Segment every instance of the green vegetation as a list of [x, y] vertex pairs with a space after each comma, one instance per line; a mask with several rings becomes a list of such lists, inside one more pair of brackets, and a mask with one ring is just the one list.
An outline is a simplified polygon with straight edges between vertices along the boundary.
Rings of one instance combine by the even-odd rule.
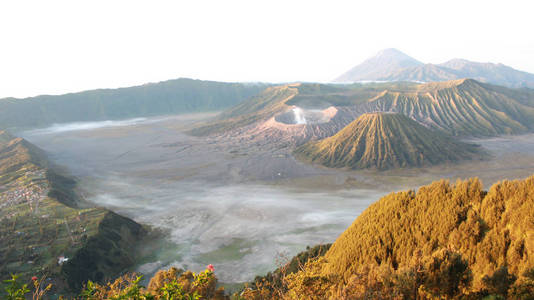
[[22, 284], [17, 281], [17, 280], [19, 276], [17, 275], [12, 275], [12, 278], [10, 279], [5, 280], [4, 282], [7, 286], [5, 288], [5, 293], [6, 299], [12, 300], [25, 299], [25, 295], [31, 291], [27, 288], [28, 284]]
[[382, 170], [386, 169], [404, 167], [417, 167], [480, 157], [482, 152], [477, 146], [460, 142], [442, 134], [428, 129], [407, 117], [401, 114], [389, 113], [372, 113], [363, 115], [333, 136], [317, 142], [310, 142], [297, 148], [294, 153], [297, 157], [331, 167], [348, 167], [353, 169], [374, 168]]
[[[120, 277], [103, 285], [89, 281], [85, 285], [76, 299], [89, 300], [102, 300], [106, 299], [119, 300], [157, 300], [161, 299], [172, 300], [190, 300], [209, 299], [220, 300], [229, 299], [224, 293], [224, 288], [217, 288], [217, 279], [214, 275], [214, 268], [210, 264], [206, 270], [197, 274], [190, 271], [185, 272], [175, 268], [160, 271], [151, 279], [147, 289], [140, 284], [142, 277], [135, 274], [127, 274]], [[19, 276], [13, 275], [11, 279], [5, 281], [8, 285], [5, 289], [4, 295], [6, 299], [13, 300], [24, 300], [31, 291], [28, 289], [27, 284], [22, 284], [17, 280]], [[35, 277], [31, 279], [34, 283], [32, 299], [37, 300], [44, 299], [45, 295], [51, 287], [50, 285], [43, 288], [40, 281]]]
[[55, 96], [46, 95], [22, 99], [6, 98], [0, 100], [0, 128], [15, 129], [22, 129], [42, 127], [57, 123], [92, 121], [111, 120], [162, 115], [180, 114], [198, 112], [218, 111], [235, 105], [256, 94], [266, 87], [262, 84], [248, 84], [215, 82], [186, 79], [177, 79], [162, 82], [132, 87], [115, 89], [101, 89]]
[[[0, 135], [0, 279], [7, 279], [13, 273], [19, 274], [24, 281], [33, 276], [47, 276], [47, 283], [53, 283], [58, 290], [77, 289], [88, 280], [100, 281], [118, 274], [133, 264], [135, 244], [147, 233], [145, 229], [133, 221], [101, 208], [82, 208], [78, 206], [82, 201], [75, 191], [75, 181], [60, 175], [51, 168], [42, 151], [22, 139], [11, 136], [1, 130]], [[59, 261], [62, 256], [67, 261]]]
[[39, 279], [38, 277], [34, 276], [31, 279], [33, 286], [33, 292], [28, 288], [28, 284], [21, 284], [18, 275], [11, 275], [11, 278], [3, 281], [5, 285], [4, 291], [0, 291], [0, 295], [4, 294], [6, 300], [24, 300], [28, 298], [30, 291], [33, 300], [43, 299], [46, 294], [51, 290], [52, 284], [44, 285], [44, 278]]

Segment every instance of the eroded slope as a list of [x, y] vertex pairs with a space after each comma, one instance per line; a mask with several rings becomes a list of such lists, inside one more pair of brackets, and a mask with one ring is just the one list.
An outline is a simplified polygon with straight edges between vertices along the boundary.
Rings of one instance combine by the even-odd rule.
[[294, 153], [301, 158], [330, 167], [346, 167], [354, 169], [372, 168], [381, 169], [386, 169], [404, 167], [418, 167], [426, 165], [433, 165], [446, 162], [453, 162], [482, 156], [477, 146], [456, 141], [438, 132], [432, 131], [403, 115], [394, 113], [370, 113], [363, 115], [333, 136], [317, 142], [310, 142], [296, 149]]

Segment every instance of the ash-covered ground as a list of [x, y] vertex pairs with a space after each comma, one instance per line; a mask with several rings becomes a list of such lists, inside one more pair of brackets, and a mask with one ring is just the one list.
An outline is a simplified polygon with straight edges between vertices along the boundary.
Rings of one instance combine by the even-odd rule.
[[482, 145], [491, 155], [492, 159], [421, 169], [394, 170], [385, 172], [336, 170], [301, 163], [292, 157], [290, 148], [267, 147], [261, 143], [218, 137], [199, 138], [186, 135], [182, 130], [192, 123], [213, 116], [204, 114], [171, 117], [67, 124], [57, 124], [51, 127], [18, 134], [45, 150], [53, 161], [62, 166], [79, 179], [79, 185], [87, 200], [166, 231], [166, 237], [150, 249], [158, 249], [140, 261], [136, 269], [146, 274], [171, 266], [200, 270], [210, 263], [215, 265], [217, 274], [222, 282], [243, 282], [274, 269], [279, 260], [294, 255], [309, 245], [334, 241], [367, 206], [389, 192], [405, 189], [412, 189], [440, 178], [456, 179], [479, 176], [487, 186], [502, 179], [524, 178], [534, 173], [534, 135], [513, 136], [469, 141]]

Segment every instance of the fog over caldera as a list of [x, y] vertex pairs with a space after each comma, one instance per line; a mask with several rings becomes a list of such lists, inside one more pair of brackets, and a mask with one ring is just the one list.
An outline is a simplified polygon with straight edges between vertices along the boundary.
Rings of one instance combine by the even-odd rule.
[[[463, 178], [474, 175], [487, 174], [486, 178], [482, 177], [486, 186], [511, 174], [515, 177], [526, 176], [533, 172], [534, 144], [532, 136], [523, 136], [476, 140], [494, 155], [490, 162], [473, 162], [458, 166], [443, 166], [414, 171], [409, 169], [388, 172], [332, 170], [295, 161], [288, 149], [272, 151], [217, 138], [196, 138], [183, 134], [182, 130], [190, 123], [211, 116], [206, 114], [69, 124], [56, 124], [51, 127], [19, 133], [25, 138], [45, 150], [52, 161], [65, 168], [80, 181], [79, 186], [87, 200], [130, 217], [139, 222], [163, 229], [166, 234], [159, 246], [159, 251], [145, 258], [135, 269], [149, 275], [158, 269], [176, 266], [197, 271], [212, 263], [221, 282], [244, 282], [274, 269], [281, 258], [291, 257], [308, 246], [334, 241], [366, 207], [387, 193], [401, 189], [415, 188], [438, 178]], [[306, 123], [307, 112], [296, 108], [292, 111], [297, 124]]]

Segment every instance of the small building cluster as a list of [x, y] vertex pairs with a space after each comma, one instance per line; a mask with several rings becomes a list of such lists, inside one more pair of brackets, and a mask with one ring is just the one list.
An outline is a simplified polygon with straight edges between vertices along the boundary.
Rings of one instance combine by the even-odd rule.
[[[45, 170], [35, 170], [33, 171], [27, 171], [23, 176], [26, 180], [15, 180], [6, 185], [0, 186], [0, 211], [8, 207], [18, 205], [23, 203], [27, 203], [31, 211], [35, 214], [38, 212], [39, 202], [47, 197], [49, 189], [45, 176]], [[4, 218], [10, 219], [14, 215], [8, 213], [6, 214], [0, 214], [0, 220]]]

